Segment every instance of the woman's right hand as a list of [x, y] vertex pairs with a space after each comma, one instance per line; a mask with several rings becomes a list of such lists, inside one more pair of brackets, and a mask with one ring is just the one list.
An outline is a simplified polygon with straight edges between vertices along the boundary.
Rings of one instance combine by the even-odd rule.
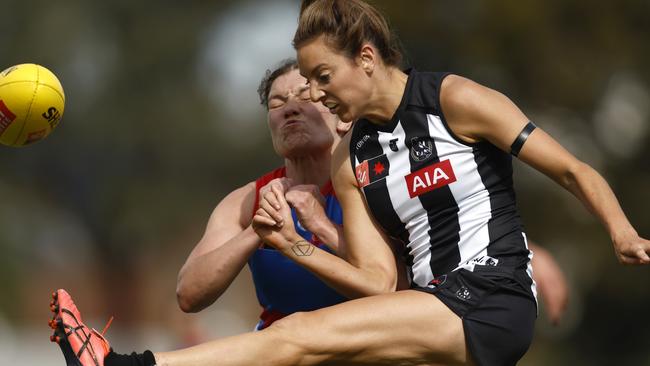
[[625, 235], [613, 238], [613, 242], [616, 255], [620, 263], [625, 264], [650, 264], [650, 258], [648, 254], [650, 253], [650, 241], [640, 237], [636, 232], [630, 232]]

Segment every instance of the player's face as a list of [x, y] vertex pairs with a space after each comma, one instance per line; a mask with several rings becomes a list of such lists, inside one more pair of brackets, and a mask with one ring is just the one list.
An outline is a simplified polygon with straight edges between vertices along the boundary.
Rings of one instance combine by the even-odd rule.
[[363, 116], [363, 112], [371, 96], [371, 90], [370, 80], [356, 59], [352, 59], [335, 50], [326, 43], [322, 35], [297, 50], [297, 56], [300, 67], [301, 74], [307, 78], [310, 86], [310, 96], [313, 101], [323, 103], [332, 114], [337, 114], [342, 121], [353, 121]]
[[275, 150], [279, 155], [289, 158], [313, 154], [325, 151], [329, 152], [338, 140], [336, 132], [338, 118], [330, 113], [321, 103], [314, 103], [310, 100], [309, 89], [305, 78], [300, 75], [297, 69], [278, 77], [273, 83], [270, 89], [268, 103], [268, 121]]

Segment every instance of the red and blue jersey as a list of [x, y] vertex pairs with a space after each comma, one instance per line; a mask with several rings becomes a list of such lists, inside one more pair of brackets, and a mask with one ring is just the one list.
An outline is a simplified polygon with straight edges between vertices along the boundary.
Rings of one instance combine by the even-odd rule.
[[[248, 261], [255, 287], [258, 300], [263, 309], [257, 329], [264, 329], [276, 320], [295, 312], [302, 311], [310, 311], [337, 304], [347, 300], [310, 272], [286, 257], [280, 252], [272, 248], [260, 247], [252, 254]], [[321, 189], [321, 193], [325, 198], [325, 211], [328, 218], [335, 224], [342, 225], [342, 211], [330, 181]], [[328, 252], [333, 252], [313, 234], [304, 228], [298, 220], [295, 211], [292, 207], [292, 214], [296, 231], [306, 240]], [[256, 182], [256, 194], [254, 212], [257, 210], [259, 201], [259, 190], [270, 181], [276, 178], [285, 177], [286, 171], [284, 167], [275, 170], [259, 178]]]

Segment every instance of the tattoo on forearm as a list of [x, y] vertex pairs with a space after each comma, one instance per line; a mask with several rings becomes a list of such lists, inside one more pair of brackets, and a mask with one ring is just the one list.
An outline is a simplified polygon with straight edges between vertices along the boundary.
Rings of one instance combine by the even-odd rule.
[[298, 240], [291, 248], [292, 250], [296, 256], [311, 256], [314, 251], [314, 245], [304, 240]]

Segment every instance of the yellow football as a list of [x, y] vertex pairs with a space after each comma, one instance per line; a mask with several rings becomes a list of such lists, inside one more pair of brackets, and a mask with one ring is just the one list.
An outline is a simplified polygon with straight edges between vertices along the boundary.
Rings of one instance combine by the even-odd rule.
[[20, 64], [8, 68], [0, 73], [0, 143], [8, 146], [21, 147], [41, 140], [52, 132], [59, 123], [63, 115], [65, 102], [65, 95], [61, 84], [57, 77], [45, 67], [35, 64]]

